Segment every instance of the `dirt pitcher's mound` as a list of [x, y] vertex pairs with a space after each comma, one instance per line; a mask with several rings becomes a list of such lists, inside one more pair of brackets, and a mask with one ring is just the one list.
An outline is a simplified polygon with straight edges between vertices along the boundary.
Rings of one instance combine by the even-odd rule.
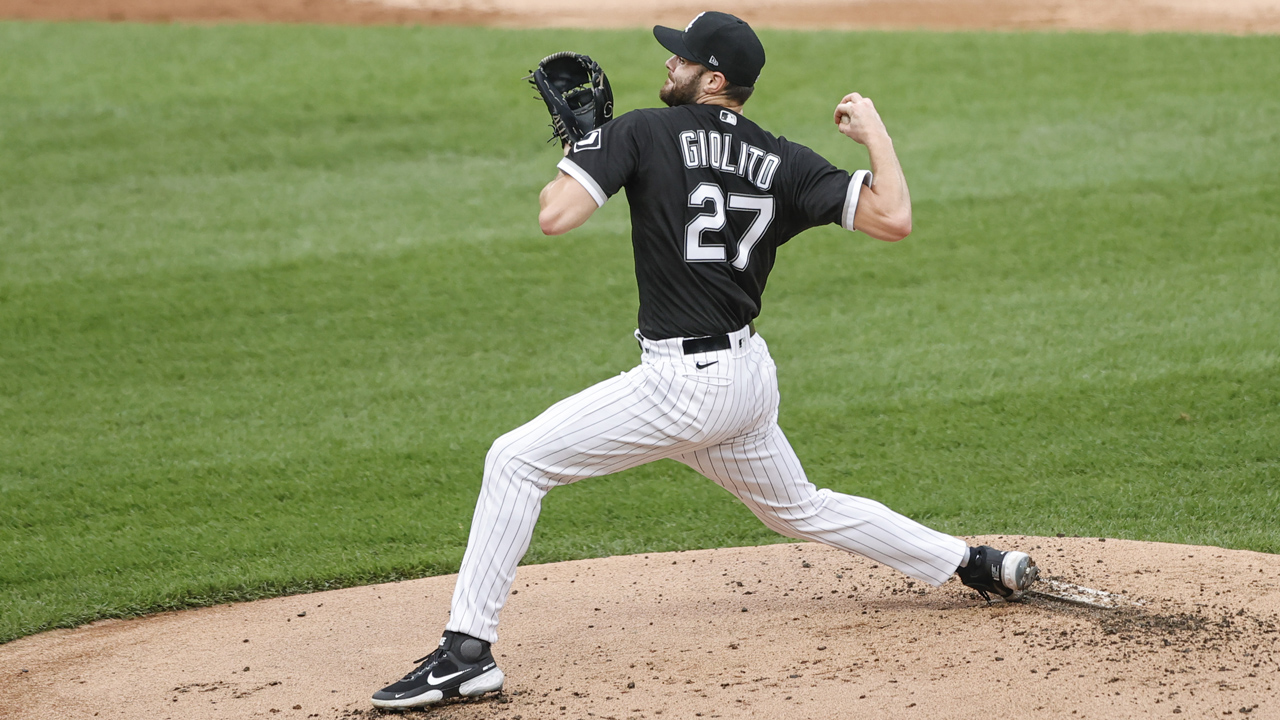
[[[810, 543], [620, 557], [523, 567], [508, 605], [496, 654], [508, 677], [505, 693], [435, 707], [423, 714], [446, 718], [828, 718], [867, 717], [970, 718], [996, 715], [1021, 718], [1280, 717], [1280, 556], [1212, 548], [1101, 539], [1004, 537], [978, 540], [1032, 552], [1047, 576], [1121, 594], [1132, 603], [1115, 610], [1086, 609], [1040, 600], [989, 606], [955, 581], [935, 590], [866, 560]], [[0, 647], [0, 716], [15, 718], [346, 718], [378, 716], [367, 703], [371, 692], [402, 674], [433, 647], [446, 618], [453, 575], [90, 625], [28, 637]]]

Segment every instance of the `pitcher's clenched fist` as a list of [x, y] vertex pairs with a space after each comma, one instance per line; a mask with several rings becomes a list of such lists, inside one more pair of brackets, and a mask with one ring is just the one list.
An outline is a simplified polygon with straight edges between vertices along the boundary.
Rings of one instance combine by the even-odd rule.
[[861, 144], [866, 145], [870, 139], [876, 136], [887, 136], [887, 131], [872, 101], [856, 92], [845, 96], [835, 109], [834, 122], [842, 133]]

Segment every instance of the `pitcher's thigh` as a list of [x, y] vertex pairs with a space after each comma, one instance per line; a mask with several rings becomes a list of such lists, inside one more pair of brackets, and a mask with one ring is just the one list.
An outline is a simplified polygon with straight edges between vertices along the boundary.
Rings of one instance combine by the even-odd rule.
[[762, 433], [733, 440], [680, 455], [674, 458], [699, 472], [730, 492], [771, 528], [794, 537], [793, 531], [779, 529], [778, 523], [809, 516], [821, 505], [818, 489], [809, 481], [799, 460], [782, 430], [775, 424]]
[[486, 459], [485, 477], [529, 473], [548, 487], [617, 472], [668, 456], [676, 442], [662, 434], [662, 428], [670, 423], [651, 399], [637, 389], [631, 375], [627, 373], [606, 380], [558, 402], [524, 425], [498, 438], [491, 448]]

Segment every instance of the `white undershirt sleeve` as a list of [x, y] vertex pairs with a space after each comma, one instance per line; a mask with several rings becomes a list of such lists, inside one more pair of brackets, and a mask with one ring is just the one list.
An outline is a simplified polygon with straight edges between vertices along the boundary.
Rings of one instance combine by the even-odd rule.
[[608, 198], [598, 183], [584, 170], [566, 156], [556, 165], [560, 170], [576, 180], [585, 188], [595, 201], [598, 207], [604, 205]]
[[852, 176], [849, 185], [842, 215], [842, 227], [850, 231], [855, 231], [854, 222], [862, 186], [871, 187], [873, 180], [872, 172], [866, 170], [857, 170]]

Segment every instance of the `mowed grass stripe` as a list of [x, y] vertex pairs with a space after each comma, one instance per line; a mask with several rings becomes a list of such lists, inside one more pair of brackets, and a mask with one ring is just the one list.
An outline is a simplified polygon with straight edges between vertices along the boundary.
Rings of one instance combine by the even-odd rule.
[[[0, 23], [0, 483], [0, 639], [111, 616], [452, 571], [460, 561], [487, 444], [554, 401], [634, 364], [634, 292], [625, 202], [619, 197], [574, 235], [543, 239], [535, 225], [537, 189], [554, 173], [542, 107], [519, 77], [542, 55], [568, 47], [593, 54], [609, 71], [622, 109], [655, 105], [664, 55], [646, 32], [497, 31], [455, 28], [213, 27]], [[874, 497], [947, 531], [1094, 534], [1280, 551], [1280, 377], [1275, 340], [1280, 302], [1280, 148], [1275, 37], [766, 32], [771, 61], [749, 113], [771, 129], [811, 145], [845, 167], [865, 165], [865, 154], [828, 126], [832, 102], [854, 88], [875, 98], [895, 136], [916, 200], [916, 233], [896, 246], [819, 228], [783, 247], [760, 324], [782, 369], [783, 423], [816, 483]], [[669, 462], [551, 493], [528, 561], [779, 541], [721, 489]]]

